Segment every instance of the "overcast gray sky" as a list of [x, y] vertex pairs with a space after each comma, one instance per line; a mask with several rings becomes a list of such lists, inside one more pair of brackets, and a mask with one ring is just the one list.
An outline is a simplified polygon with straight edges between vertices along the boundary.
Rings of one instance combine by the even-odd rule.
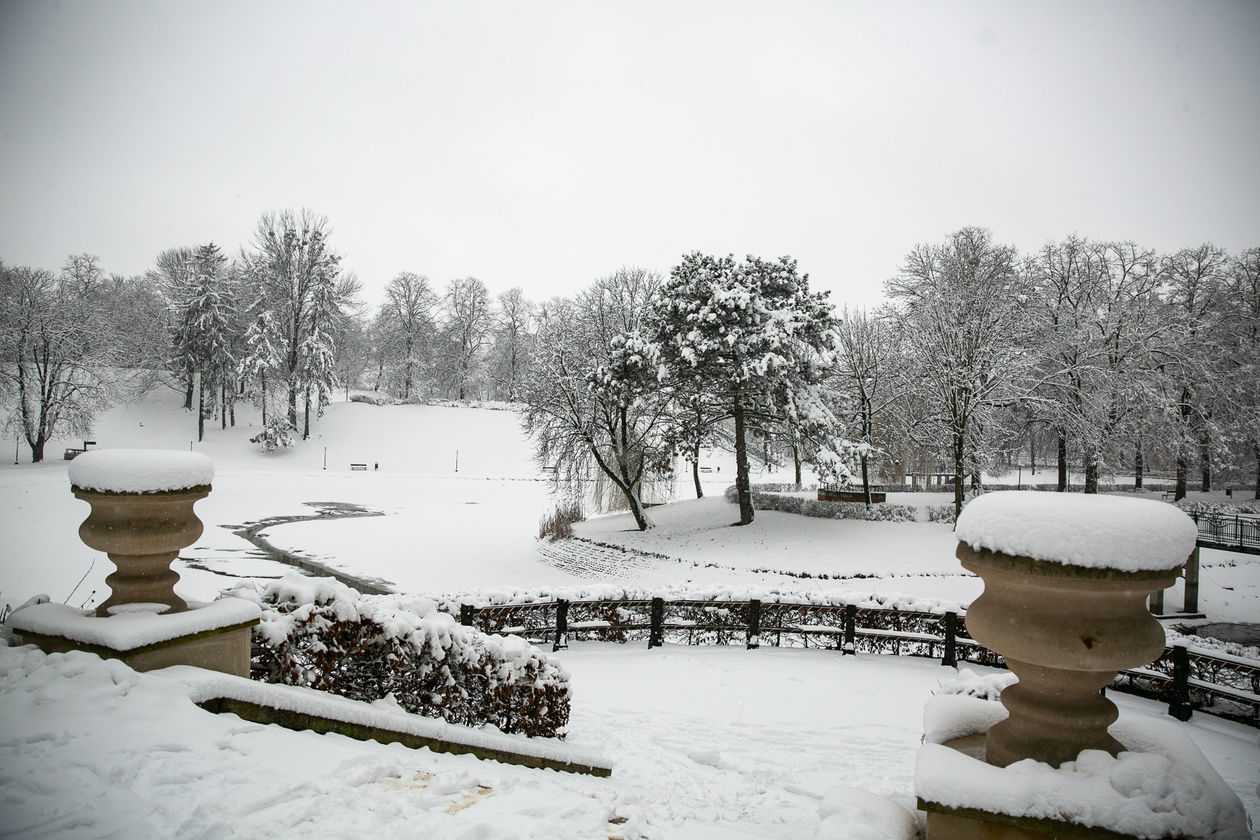
[[388, 279], [403, 270], [425, 274], [439, 286], [456, 277], [476, 275], [495, 293], [519, 284], [533, 300], [574, 292], [624, 264], [667, 272], [684, 251], [791, 256], [840, 304], [873, 306], [911, 248], [973, 223], [1026, 252], [1069, 233], [1134, 241], [1165, 252], [1211, 240], [1233, 252], [1260, 244], [1260, 2], [710, 2], [350, 3], [0, 0], [0, 260], [56, 269], [69, 253], [94, 252], [109, 272], [140, 274], [163, 248], [215, 241], [230, 252], [247, 243], [262, 211], [308, 207], [328, 217], [345, 266], [357, 272], [373, 305]]

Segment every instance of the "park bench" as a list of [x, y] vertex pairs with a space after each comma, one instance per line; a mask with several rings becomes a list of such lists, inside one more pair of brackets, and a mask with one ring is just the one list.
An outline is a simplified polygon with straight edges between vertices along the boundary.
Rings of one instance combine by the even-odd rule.
[[82, 448], [67, 448], [64, 450], [63, 457], [64, 460], [72, 460], [78, 456], [85, 453], [90, 445], [96, 445], [95, 441], [84, 440]]
[[353, 471], [367, 471], [367, 463], [351, 463], [349, 468]]

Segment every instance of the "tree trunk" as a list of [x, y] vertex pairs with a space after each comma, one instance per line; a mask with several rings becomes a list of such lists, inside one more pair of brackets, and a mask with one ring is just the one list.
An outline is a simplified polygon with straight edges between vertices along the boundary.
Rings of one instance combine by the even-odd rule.
[[1058, 471], [1057, 492], [1066, 492], [1068, 485], [1067, 440], [1065, 429], [1061, 428], [1057, 430], [1057, 451]]
[[693, 481], [695, 488], [697, 499], [704, 497], [700, 476], [700, 467], [699, 463], [700, 453], [700, 446], [698, 442], [693, 446], [691, 460]]
[[735, 431], [736, 469], [736, 485], [740, 516], [738, 525], [743, 526], [752, 523], [754, 519], [754, 512], [751, 493], [744, 410], [738, 391], [733, 400], [733, 412]]
[[799, 491], [802, 486], [802, 464], [799, 452], [799, 446], [794, 443], [792, 449], [794, 464], [794, 486]]
[[32, 463], [40, 463], [44, 460], [45, 440], [41, 438], [38, 438], [33, 442], [28, 439], [28, 443], [32, 453]]
[[193, 403], [195, 383], [195, 377], [193, 371], [187, 370], [186, 375], [184, 398], [184, 410], [191, 411], [193, 407]]
[[1205, 434], [1200, 439], [1199, 450], [1201, 469], [1201, 492], [1209, 492], [1212, 490], [1212, 477], [1211, 464], [1210, 443]]
[[266, 374], [264, 373], [260, 376], [261, 386], [261, 393], [262, 423], [265, 428], [267, 421], [267, 393]]
[[1258, 443], [1253, 446], [1256, 459], [1256, 476], [1255, 480], [1253, 498], [1260, 501], [1260, 443]]
[[227, 426], [228, 404], [228, 389], [226, 379], [221, 384], [221, 392], [220, 396], [221, 400], [220, 408], [221, 416], [221, 430], [226, 430]]
[[961, 514], [965, 495], [964, 481], [965, 435], [964, 430], [954, 429], [953, 436], [954, 496], [955, 516], [955, 523]]
[[303, 440], [309, 439], [310, 427], [310, 418], [311, 402], [310, 387], [308, 383], [306, 387], [304, 397], [304, 417]]
[[860, 458], [865, 506], [869, 509], [872, 504], [868, 466], [868, 456], [864, 453]]
[[1031, 475], [1036, 475], [1036, 446], [1035, 433], [1030, 433], [1029, 443], [1030, 449]]
[[1084, 492], [1087, 494], [1097, 494], [1099, 490], [1099, 462], [1097, 450], [1090, 446], [1085, 453], [1085, 477]]
[[1176, 462], [1176, 481], [1174, 495], [1174, 501], [1178, 501], [1184, 498], [1187, 494], [1188, 474], [1188, 461], [1183, 455], [1179, 455]]
[[1139, 441], [1136, 446], [1134, 466], [1135, 476], [1135, 482], [1134, 486], [1135, 490], [1140, 490], [1143, 488], [1144, 474], [1144, 459], [1141, 441]]
[[297, 420], [297, 386], [295, 381], [291, 378], [288, 383], [288, 395], [287, 418], [290, 428], [295, 431], [298, 427]]
[[198, 421], [198, 442], [203, 441], [205, 424], [204, 379], [199, 376], [197, 385]]

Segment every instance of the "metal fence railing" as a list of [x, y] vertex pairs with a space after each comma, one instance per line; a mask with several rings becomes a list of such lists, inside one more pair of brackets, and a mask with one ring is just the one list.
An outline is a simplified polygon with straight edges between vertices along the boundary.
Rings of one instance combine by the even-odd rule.
[[1207, 512], [1190, 512], [1190, 516], [1195, 522], [1199, 533], [1198, 546], [1233, 551], [1260, 554], [1260, 516], [1244, 514], [1227, 514]]
[[[479, 607], [462, 603], [459, 620], [484, 632], [520, 636], [538, 644], [551, 644], [554, 651], [565, 648], [570, 640], [645, 642], [649, 648], [669, 644], [815, 647], [847, 654], [864, 653], [932, 657], [951, 667], [962, 661], [1002, 667], [1002, 657], [973, 640], [966, 631], [965, 614], [953, 612], [935, 613], [853, 605], [759, 601], [732, 601], [654, 598], [609, 600], [564, 600]], [[1169, 703], [1169, 713], [1185, 721], [1195, 709], [1260, 727], [1260, 661], [1176, 645], [1165, 649], [1161, 656], [1146, 667], [1119, 672], [1111, 688], [1154, 698]]]

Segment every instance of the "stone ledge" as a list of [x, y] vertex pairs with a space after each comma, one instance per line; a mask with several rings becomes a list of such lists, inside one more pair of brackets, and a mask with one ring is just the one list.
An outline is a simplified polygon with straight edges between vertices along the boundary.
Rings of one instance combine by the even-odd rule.
[[382, 744], [397, 743], [412, 749], [428, 748], [434, 752], [459, 755], [469, 754], [481, 759], [538, 769], [546, 769], [604, 777], [611, 776], [611, 768], [590, 764], [584, 764], [465, 744], [450, 740], [427, 737], [371, 725], [356, 723], [311, 713], [281, 709], [232, 697], [214, 697], [196, 703], [202, 708], [213, 713], [229, 713], [252, 722], [277, 725], [295, 731], [312, 731], [320, 734], [335, 733], [361, 741], [374, 740]]
[[1057, 840], [1061, 838], [1088, 840], [1142, 840], [1138, 835], [1125, 834], [1103, 828], [1091, 827], [1056, 820], [1013, 816], [970, 808], [952, 807], [917, 798], [917, 808], [928, 813], [928, 836], [934, 840], [1021, 840]]

